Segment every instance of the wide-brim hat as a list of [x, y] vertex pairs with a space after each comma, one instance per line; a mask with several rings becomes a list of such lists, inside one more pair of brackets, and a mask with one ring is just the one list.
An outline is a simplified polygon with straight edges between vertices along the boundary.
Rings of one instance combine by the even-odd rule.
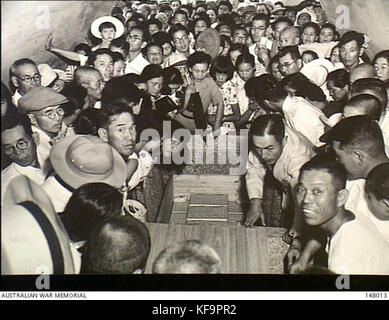
[[58, 215], [55, 211], [50, 199], [42, 187], [37, 185], [25, 176], [21, 175], [12, 180], [7, 187], [2, 210], [2, 233], [1, 237], [2, 245], [1, 255], [2, 263], [2, 274], [41, 274], [42, 272], [52, 274], [72, 274], [77, 273], [76, 265], [78, 267], [75, 258], [72, 254], [69, 244], [70, 239]]
[[97, 182], [106, 183], [114, 187], [119, 188], [125, 184], [127, 172], [126, 164], [120, 154], [109, 144], [96, 136], [88, 135], [74, 135], [62, 139], [53, 145], [50, 155], [50, 161], [54, 170], [63, 181], [71, 187], [76, 189], [87, 183]]
[[198, 50], [201, 49], [205, 49], [206, 53], [210, 55], [213, 61], [218, 55], [220, 47], [220, 37], [218, 31], [212, 28], [207, 28], [199, 34], [196, 40], [196, 45]]
[[103, 23], [108, 22], [114, 24], [116, 31], [115, 35], [115, 39], [118, 38], [123, 35], [124, 31], [124, 26], [122, 22], [118, 19], [114, 17], [110, 16], [103, 16], [94, 20], [91, 26], [91, 33], [97, 38], [102, 38], [101, 33], [99, 30], [99, 26]]

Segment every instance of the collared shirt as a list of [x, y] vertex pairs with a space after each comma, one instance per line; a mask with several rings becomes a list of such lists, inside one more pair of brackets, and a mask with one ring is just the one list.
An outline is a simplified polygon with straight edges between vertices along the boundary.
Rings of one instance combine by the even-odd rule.
[[[297, 184], [299, 172], [302, 165], [311, 159], [315, 155], [313, 146], [311, 142], [301, 134], [286, 125], [285, 130], [286, 141], [281, 154], [274, 166], [273, 173], [274, 177], [287, 189], [291, 190]], [[262, 199], [264, 180], [267, 168], [251, 150], [249, 153], [248, 160], [246, 178], [246, 183], [249, 199], [257, 198]]]
[[389, 274], [389, 247], [375, 232], [367, 223], [357, 218], [342, 225], [329, 241], [328, 246], [328, 268], [333, 272], [340, 274]]
[[53, 144], [63, 137], [73, 135], [74, 131], [63, 123], [62, 122], [62, 126], [61, 130], [55, 138], [51, 138], [48, 134], [36, 126], [32, 126], [32, 131], [39, 133], [39, 143], [37, 146], [37, 154], [39, 163], [41, 164], [44, 171], [46, 174], [51, 168], [49, 158], [51, 149]]
[[145, 151], [146, 150], [141, 150], [138, 156], [138, 154], [134, 152], [133, 154], [128, 157], [128, 160], [134, 159], [138, 161], [138, 166], [136, 170], [131, 177], [127, 185], [128, 185], [129, 189], [130, 190], [134, 189], [139, 183], [145, 179], [145, 178], [149, 173], [152, 168], [153, 164], [153, 160], [149, 152]]
[[17, 89], [12, 97], [12, 102], [17, 108], [18, 106], [18, 102], [19, 100], [22, 96], [18, 90]]
[[151, 63], [145, 59], [141, 53], [139, 53], [134, 60], [126, 62], [125, 74], [134, 73], [140, 75], [145, 67], [149, 65]]
[[316, 147], [322, 146], [324, 143], [319, 140], [321, 136], [325, 133], [325, 126], [320, 117], [326, 118], [325, 114], [321, 110], [310, 103], [305, 99], [301, 97], [291, 97], [287, 96], [283, 104], [282, 109], [284, 114], [285, 122], [288, 126], [298, 131], [308, 138]]
[[2, 171], [1, 176], [1, 205], [3, 206], [4, 197], [7, 190], [7, 187], [12, 180], [17, 177], [21, 175], [25, 176], [38, 185], [42, 185], [44, 183], [46, 176], [45, 172], [42, 169], [30, 166], [23, 167], [13, 162], [6, 168]]

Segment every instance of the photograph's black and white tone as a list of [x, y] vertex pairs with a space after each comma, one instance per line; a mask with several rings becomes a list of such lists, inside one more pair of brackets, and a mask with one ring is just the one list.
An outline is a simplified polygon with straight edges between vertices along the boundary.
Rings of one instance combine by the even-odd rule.
[[185, 274], [317, 275], [389, 275], [389, 0], [268, 0], [227, 0], [223, 1], [175, 0], [128, 1], [2, 1], [1, 106], [1, 275], [74, 275]]

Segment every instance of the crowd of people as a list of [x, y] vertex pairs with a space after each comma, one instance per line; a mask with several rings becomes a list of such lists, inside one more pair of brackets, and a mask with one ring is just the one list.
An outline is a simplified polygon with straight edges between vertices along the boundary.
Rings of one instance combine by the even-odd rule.
[[[282, 214], [290, 217], [283, 240], [290, 245], [286, 258], [289, 273], [309, 272], [322, 251], [326, 254], [325, 262], [317, 262], [329, 272], [341, 274], [389, 274], [389, 49], [368, 56], [369, 35], [352, 30], [340, 30], [328, 21], [319, 1], [306, 0], [295, 6], [287, 6], [281, 1], [199, 1], [184, 5], [178, 0], [163, 1], [119, 1], [106, 16], [99, 17], [90, 25], [91, 43], [80, 43], [73, 48], [58, 46], [54, 30], [40, 47], [68, 63], [64, 70], [54, 68], [46, 61], [34, 61], [27, 57], [16, 61], [11, 65], [9, 87], [2, 83], [1, 111], [2, 179], [2, 222], [13, 227], [15, 204], [21, 211], [40, 211], [27, 203], [39, 205], [45, 201], [37, 190], [44, 190], [49, 200], [40, 209], [51, 208], [55, 214], [51, 221], [56, 232], [63, 232], [69, 242], [69, 259], [73, 259], [73, 273], [136, 273], [144, 271], [150, 248], [150, 235], [145, 223], [157, 221], [150, 199], [158, 203], [157, 197], [143, 195], [145, 181], [152, 181], [151, 185], [163, 184], [157, 171], [165, 166], [151, 155], [154, 148], [163, 146], [164, 155], [182, 151], [182, 142], [165, 136], [164, 124], [169, 123], [172, 131], [179, 129], [195, 134], [201, 128], [215, 138], [228, 134], [240, 135], [247, 128], [250, 138], [250, 152], [240, 158], [247, 162], [246, 185], [249, 207], [242, 225], [249, 227], [267, 225], [264, 206], [265, 190], [270, 184], [282, 195]], [[155, 260], [154, 273], [218, 273], [222, 262], [215, 251], [198, 241], [187, 241], [168, 248]], [[15, 231], [12, 227], [2, 255], [11, 257], [9, 273], [36, 273], [30, 268], [36, 261], [23, 258], [33, 240], [14, 246], [14, 232], [24, 239], [22, 232], [36, 232], [35, 227]], [[144, 139], [147, 129], [158, 132], [160, 139]], [[51, 257], [55, 250], [49, 245]]]

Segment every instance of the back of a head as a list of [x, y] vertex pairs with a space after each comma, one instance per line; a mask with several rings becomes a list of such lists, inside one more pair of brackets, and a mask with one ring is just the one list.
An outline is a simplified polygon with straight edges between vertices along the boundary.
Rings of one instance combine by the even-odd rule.
[[298, 48], [298, 46], [286, 46], [281, 49], [278, 54], [280, 59], [288, 54], [290, 54], [291, 58], [296, 61], [299, 59], [302, 59], [300, 52]]
[[77, 134], [81, 134], [85, 135], [89, 134], [97, 136], [98, 132], [99, 114], [101, 110], [99, 109], [92, 108], [88, 108], [83, 110], [78, 114], [78, 115], [73, 124], [74, 132]]
[[250, 82], [252, 86], [256, 83], [257, 93], [255, 96], [255, 100], [261, 105], [264, 105], [264, 100], [275, 101], [279, 100], [286, 97], [287, 93], [283, 86], [270, 74], [264, 74], [257, 77], [252, 78]]
[[384, 108], [388, 102], [388, 94], [384, 82], [378, 79], [374, 78], [365, 78], [363, 79], [359, 79], [352, 83], [350, 90], [350, 97], [352, 97], [361, 94], [370, 94], [376, 96], [381, 102], [381, 104]]
[[306, 76], [299, 72], [286, 76], [281, 82], [285, 88], [287, 87], [291, 88], [295, 90], [295, 95], [308, 99], [311, 101], [317, 101], [326, 102], [326, 97], [322, 89], [318, 86], [309, 80]]
[[151, 245], [149, 232], [146, 226], [141, 222], [130, 216], [121, 216], [107, 219], [101, 223], [94, 229], [88, 242], [86, 250], [83, 256], [83, 261], [82, 272], [86, 273], [107, 274], [129, 274], [141, 271], [145, 268]]
[[320, 138], [320, 141], [328, 143], [339, 142], [339, 146], [344, 150], [352, 151], [357, 149], [363, 151], [372, 158], [384, 157], [385, 153], [383, 135], [377, 121], [372, 120], [369, 116], [354, 116], [343, 119], [339, 122], [329, 131]]
[[106, 84], [102, 92], [102, 103], [103, 109], [105, 105], [106, 105], [111, 103], [116, 100], [122, 100], [128, 103], [138, 103], [141, 98], [142, 94], [138, 87], [133, 83], [128, 75], [124, 75], [119, 77], [110, 79]]
[[367, 78], [373, 78], [376, 76], [376, 72], [374, 66], [368, 63], [364, 63], [357, 65], [350, 73], [350, 82], [352, 83], [356, 81], [357, 80]]
[[74, 84], [79, 87], [81, 87], [83, 83], [84, 84], [89, 82], [89, 75], [93, 73], [99, 73], [99, 71], [93, 67], [87, 66], [83, 66], [78, 68], [77, 69], [74, 74]]
[[389, 162], [378, 165], [370, 171], [366, 179], [365, 189], [368, 194], [372, 194], [380, 202], [383, 198], [389, 200]]
[[382, 108], [381, 103], [378, 98], [372, 95], [366, 94], [362, 94], [353, 97], [348, 101], [345, 107], [345, 114], [347, 111], [347, 109], [351, 109], [353, 115], [364, 115], [368, 116], [374, 120], [379, 120], [382, 112]]
[[186, 240], [179, 243], [171, 245], [164, 249], [153, 262], [153, 273], [162, 274], [215, 274], [220, 272], [220, 267], [221, 261], [219, 256], [215, 250], [209, 246], [204, 244], [197, 240]]
[[71, 229], [71, 235], [79, 240], [84, 240], [88, 239], [94, 227], [103, 220], [108, 217], [121, 216], [122, 200], [122, 196], [120, 192], [110, 185], [103, 183], [89, 183], [80, 187], [73, 193], [66, 206], [63, 214], [68, 222]]

